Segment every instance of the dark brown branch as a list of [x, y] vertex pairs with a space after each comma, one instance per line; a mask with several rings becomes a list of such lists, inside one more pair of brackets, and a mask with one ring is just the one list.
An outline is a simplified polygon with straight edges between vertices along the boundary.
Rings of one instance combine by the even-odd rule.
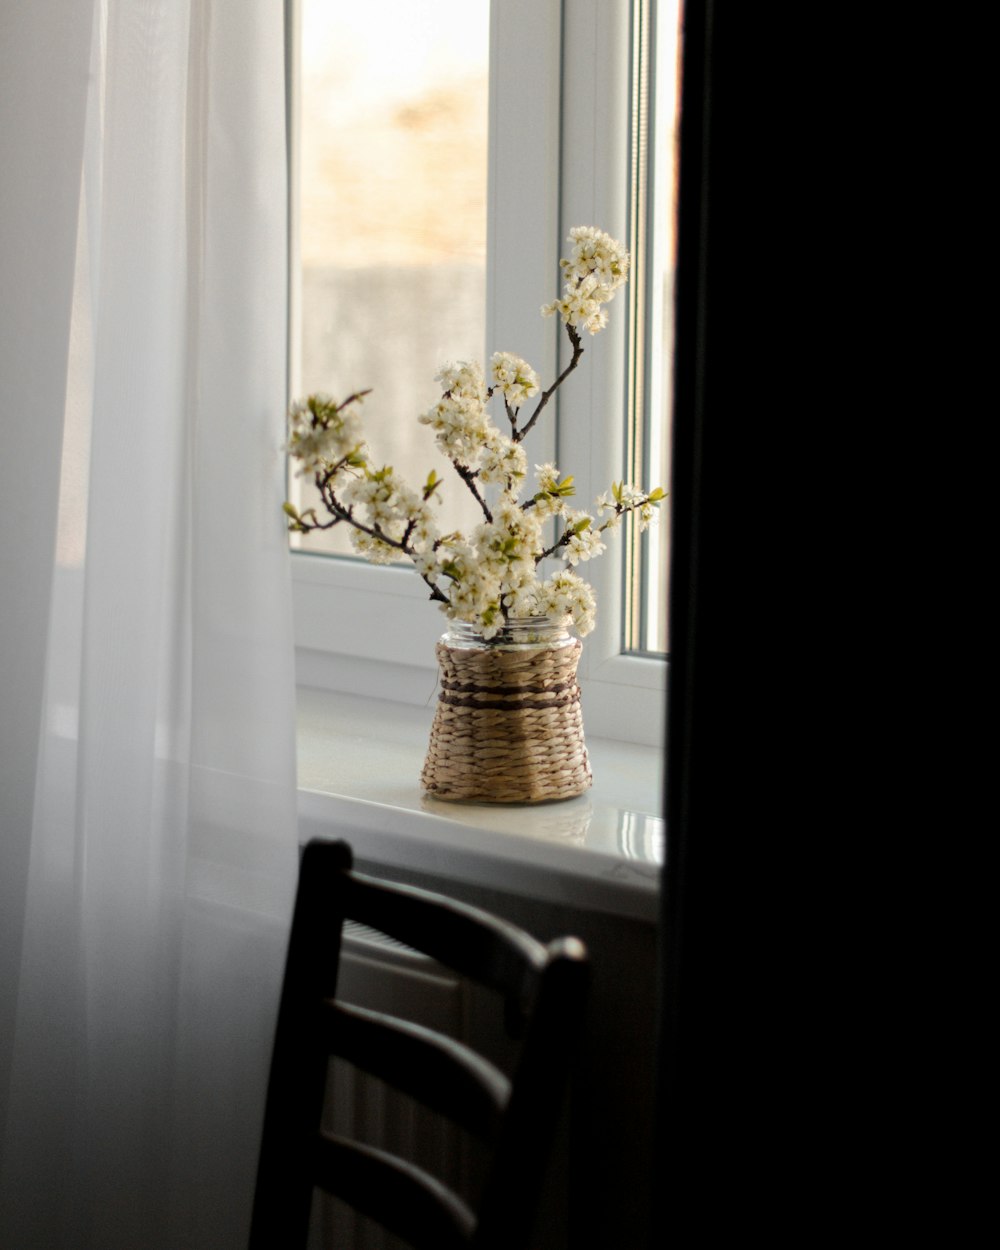
[[418, 571], [418, 574], [431, 591], [429, 598], [431, 601], [435, 601], [447, 604], [450, 602], [448, 598], [432, 580], [425, 574]]
[[[512, 436], [516, 431], [516, 426], [517, 416], [516, 412], [511, 409], [507, 399], [506, 394], [502, 396], [506, 414], [512, 429]], [[492, 386], [487, 389], [486, 395], [487, 403], [492, 398], [496, 391], [497, 386]]]
[[[372, 388], [366, 388], [361, 390], [354, 392], [341, 402], [331, 401], [331, 405], [334, 415], [338, 414], [352, 403], [359, 402], [370, 393]], [[310, 426], [314, 429], [321, 425], [325, 425], [323, 418], [310, 407]], [[310, 399], [315, 398], [310, 395]]]
[[[413, 522], [409, 525], [402, 539], [394, 539], [388, 535], [377, 525], [369, 526], [355, 518], [351, 507], [345, 507], [337, 498], [328, 484], [317, 477], [316, 484], [320, 490], [325, 507], [336, 519], [336, 524], [344, 520], [354, 528], [410, 556], [415, 554], [406, 544], [414, 526]], [[316, 525], [315, 528], [329, 528], [329, 526]]]
[[478, 502], [488, 523], [494, 522], [492, 514], [476, 483], [477, 473], [456, 460], [452, 460], [453, 467]]
[[308, 510], [289, 522], [289, 530], [293, 532], [308, 533], [316, 531], [325, 531], [340, 523], [343, 518], [337, 517], [327, 523], [320, 523], [317, 519], [306, 523], [305, 518], [311, 513], [315, 517], [315, 509]]
[[566, 328], [573, 350], [571, 361], [548, 389], [541, 396], [535, 409], [527, 423], [519, 430], [512, 434], [513, 442], [520, 443], [530, 431], [537, 421], [542, 411], [555, 391], [576, 368], [584, 352], [580, 335], [573, 326], [567, 323]]
[[535, 563], [536, 567], [544, 560], [557, 552], [562, 547], [567, 546], [572, 535], [572, 531], [567, 528], [553, 546], [545, 550], [535, 558]]

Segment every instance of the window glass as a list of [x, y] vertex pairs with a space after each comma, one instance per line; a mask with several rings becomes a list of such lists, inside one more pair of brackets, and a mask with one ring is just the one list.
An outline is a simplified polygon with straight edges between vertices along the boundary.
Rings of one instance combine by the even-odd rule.
[[[630, 213], [633, 262], [629, 386], [629, 423], [627, 456], [633, 481], [669, 489], [672, 382], [678, 101], [679, 95], [679, 27], [681, 0], [636, 0], [633, 13], [632, 62], [632, 176]], [[641, 536], [634, 524], [627, 534], [625, 640], [626, 650], [661, 653], [668, 651], [667, 620], [670, 510], [669, 501], [661, 509], [656, 525]]]
[[[416, 487], [443, 464], [428, 429], [416, 419], [441, 396], [434, 376], [445, 361], [483, 358], [485, 339], [485, 288], [488, 112], [489, 0], [301, 0], [298, 53], [300, 81], [296, 180], [298, 255], [292, 266], [298, 287], [292, 339], [292, 386], [296, 395], [322, 390], [341, 400], [357, 389], [372, 388], [365, 402], [365, 423], [372, 454], [380, 463], [391, 464]], [[468, 491], [447, 491], [439, 518], [442, 529], [466, 527], [476, 518]], [[346, 525], [321, 534], [292, 536], [293, 546], [303, 550], [351, 553]], [[289, 498], [302, 509], [312, 503], [312, 483], [292, 478]]]

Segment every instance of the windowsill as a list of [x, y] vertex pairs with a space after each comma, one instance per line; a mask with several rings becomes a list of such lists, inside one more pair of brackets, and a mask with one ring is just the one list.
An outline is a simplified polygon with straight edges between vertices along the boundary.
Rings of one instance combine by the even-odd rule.
[[502, 806], [447, 803], [424, 796], [419, 781], [434, 709], [302, 687], [298, 691], [299, 809], [301, 837], [344, 835], [352, 842], [358, 858], [513, 892], [553, 902], [656, 922], [664, 841], [660, 750], [587, 736], [594, 786], [587, 794], [558, 803]]

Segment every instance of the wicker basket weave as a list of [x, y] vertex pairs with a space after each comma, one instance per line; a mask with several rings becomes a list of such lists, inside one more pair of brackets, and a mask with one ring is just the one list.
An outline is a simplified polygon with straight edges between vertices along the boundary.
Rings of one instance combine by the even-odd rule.
[[566, 645], [505, 648], [451, 646], [444, 638], [435, 649], [440, 667], [440, 693], [421, 779], [425, 791], [435, 798], [457, 801], [500, 803], [534, 803], [574, 797], [590, 787], [592, 779], [584, 738], [576, 671], [582, 647], [578, 639], [567, 639]]

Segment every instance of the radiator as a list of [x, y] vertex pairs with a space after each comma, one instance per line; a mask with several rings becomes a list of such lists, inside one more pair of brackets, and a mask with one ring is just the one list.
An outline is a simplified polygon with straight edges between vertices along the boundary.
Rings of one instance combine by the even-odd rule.
[[[391, 1150], [419, 1163], [461, 1194], [467, 1196], [476, 1181], [477, 1162], [473, 1145], [462, 1132], [404, 1096], [338, 1060], [331, 1061], [324, 1129]], [[468, 1038], [469, 1001], [474, 989], [425, 956], [373, 930], [349, 921], [345, 927], [338, 997], [361, 1006], [398, 1015], [463, 1040]], [[403, 1250], [403, 1243], [338, 1200], [318, 1192], [314, 1198], [309, 1250]]]

